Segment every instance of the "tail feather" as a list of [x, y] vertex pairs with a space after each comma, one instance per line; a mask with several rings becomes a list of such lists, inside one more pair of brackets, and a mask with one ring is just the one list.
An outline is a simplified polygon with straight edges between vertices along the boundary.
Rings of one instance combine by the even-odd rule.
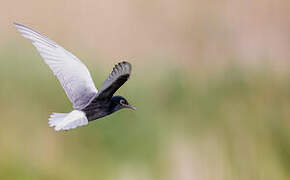
[[64, 117], [69, 113], [53, 113], [52, 112], [51, 117]]
[[55, 127], [53, 128], [57, 131], [62, 130], [67, 130], [75, 128], [79, 126], [83, 126], [88, 124], [88, 121], [84, 112], [76, 110], [73, 111], [69, 113], [53, 113], [50, 115], [49, 122], [48, 122], [50, 127]]
[[66, 115], [67, 117], [68, 113], [52, 113], [50, 116], [49, 121], [49, 123], [48, 121], [50, 127], [57, 126], [58, 123], [65, 118]]

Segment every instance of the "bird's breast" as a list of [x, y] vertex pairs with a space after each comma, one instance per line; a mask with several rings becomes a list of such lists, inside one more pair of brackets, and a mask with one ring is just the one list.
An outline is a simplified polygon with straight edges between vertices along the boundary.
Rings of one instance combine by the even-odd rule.
[[99, 118], [101, 118], [109, 114], [110, 114], [109, 107], [107, 104], [102, 104], [104, 105], [97, 103], [92, 103], [82, 110], [84, 113], [85, 111], [86, 116], [89, 121], [95, 120]]

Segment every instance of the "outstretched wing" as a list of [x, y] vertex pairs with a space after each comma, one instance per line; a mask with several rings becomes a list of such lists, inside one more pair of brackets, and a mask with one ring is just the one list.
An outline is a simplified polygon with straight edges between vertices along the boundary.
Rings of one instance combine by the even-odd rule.
[[87, 68], [79, 59], [69, 52], [62, 47], [57, 44], [53, 41], [43, 35], [28, 27], [17, 23], [14, 23], [15, 26], [20, 33], [26, 38], [32, 41], [33, 44], [36, 48], [47, 65], [48, 65], [60, 82], [68, 97], [72, 103], [75, 109], [81, 109], [88, 105], [92, 99], [96, 96], [98, 92], [96, 88], [89, 72]]
[[109, 76], [105, 81], [101, 87], [96, 98], [101, 99], [111, 99], [111, 98], [116, 91], [128, 80], [131, 72], [131, 64], [127, 62], [123, 61], [125, 62], [121, 62], [116, 65], [115, 66]]

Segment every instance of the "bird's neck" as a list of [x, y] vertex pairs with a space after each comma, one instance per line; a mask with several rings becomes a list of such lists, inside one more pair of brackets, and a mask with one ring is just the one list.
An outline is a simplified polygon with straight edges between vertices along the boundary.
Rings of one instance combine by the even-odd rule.
[[113, 101], [110, 102], [109, 110], [109, 114], [113, 113], [119, 110], [120, 110], [120, 109], [117, 103]]

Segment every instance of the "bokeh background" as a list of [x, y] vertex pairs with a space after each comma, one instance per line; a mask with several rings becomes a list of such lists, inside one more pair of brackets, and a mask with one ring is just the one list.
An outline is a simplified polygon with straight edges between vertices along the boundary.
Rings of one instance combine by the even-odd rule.
[[[41, 1], [31, 0], [21, 1], [1, 1], [0, 13], [0, 179], [7, 180], [61, 179], [146, 180], [228, 180], [239, 179], [256, 180], [260, 179], [279, 180], [290, 179], [290, 0], [260, 0], [256, 1], [244, 0], [221, 1], [199, 0], [131, 0], [117, 1], [85, 0], [79, 1], [59, 0]], [[32, 27], [53, 39], [80, 58], [89, 68], [98, 88], [116, 63], [125, 59], [133, 64], [133, 73], [130, 80], [117, 92], [138, 108], [136, 112], [124, 110], [94, 122], [85, 127], [66, 132], [56, 132], [47, 125], [50, 112], [68, 112], [72, 110], [71, 105], [60, 85], [29, 41], [20, 36], [13, 26], [13, 20]]]

